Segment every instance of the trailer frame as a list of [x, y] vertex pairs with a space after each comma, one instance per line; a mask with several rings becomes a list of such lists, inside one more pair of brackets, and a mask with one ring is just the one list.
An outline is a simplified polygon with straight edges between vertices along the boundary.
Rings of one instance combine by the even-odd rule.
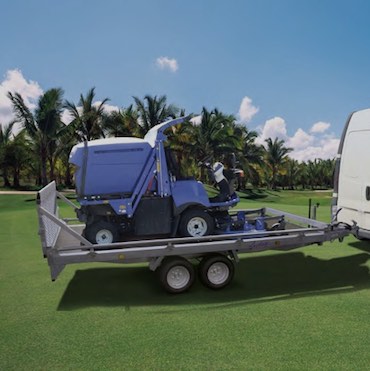
[[[103, 262], [124, 264], [137, 263], [148, 263], [150, 270], [155, 271], [159, 269], [162, 283], [166, 290], [173, 293], [179, 293], [189, 289], [194, 280], [194, 269], [188, 261], [194, 259], [202, 259], [200, 276], [203, 283], [214, 289], [224, 288], [231, 281], [234, 271], [234, 266], [239, 260], [239, 254], [271, 250], [285, 251], [313, 244], [321, 244], [327, 241], [341, 240], [353, 232], [356, 227], [341, 223], [326, 223], [270, 208], [263, 208], [265, 215], [282, 216], [293, 223], [297, 228], [273, 231], [258, 231], [205, 236], [201, 237], [147, 239], [136, 241], [117, 242], [112, 244], [100, 245], [93, 244], [83, 237], [82, 233], [84, 228], [84, 224], [68, 224], [78, 219], [71, 218], [65, 219], [60, 219], [57, 201], [57, 197], [74, 208], [77, 206], [62, 194], [56, 191], [56, 182], [52, 182], [37, 193], [39, 229], [43, 255], [47, 259], [50, 270], [51, 279], [55, 281], [66, 265], [78, 263]], [[243, 210], [248, 213], [258, 212], [256, 210]], [[181, 283], [188, 278], [188, 282], [182, 287]]]

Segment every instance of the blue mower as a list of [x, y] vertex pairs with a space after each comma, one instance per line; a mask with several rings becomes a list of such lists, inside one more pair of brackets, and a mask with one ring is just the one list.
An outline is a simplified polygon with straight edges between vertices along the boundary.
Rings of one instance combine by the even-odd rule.
[[107, 244], [129, 239], [146, 238], [153, 236], [164, 236], [199, 237], [223, 232], [231, 226], [228, 210], [239, 202], [238, 196], [231, 189], [228, 181], [223, 174], [223, 164], [218, 162], [212, 166], [208, 165], [220, 190], [220, 195], [209, 199], [203, 184], [193, 178], [185, 178], [181, 176], [175, 157], [170, 148], [165, 146], [167, 136], [163, 133], [170, 127], [187, 121], [190, 117], [183, 117], [164, 122], [150, 129], [144, 138], [124, 137], [101, 139], [80, 143], [73, 147], [70, 156], [70, 163], [75, 166], [75, 179], [77, 199], [81, 207], [77, 209], [78, 219], [86, 224], [84, 235], [90, 242], [98, 244]]

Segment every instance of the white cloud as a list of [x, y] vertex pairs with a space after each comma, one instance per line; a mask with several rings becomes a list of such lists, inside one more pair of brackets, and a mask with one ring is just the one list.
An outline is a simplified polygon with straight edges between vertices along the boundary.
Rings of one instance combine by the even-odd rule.
[[331, 125], [330, 124], [330, 123], [320, 121], [320, 122], [315, 123], [311, 128], [310, 131], [310, 133], [323, 133], [329, 129]]
[[246, 123], [250, 122], [254, 115], [258, 113], [259, 109], [260, 108], [256, 107], [252, 104], [252, 100], [247, 96], [245, 96], [242, 100], [241, 105], [240, 103], [239, 114], [240, 120], [246, 122]]
[[201, 124], [202, 119], [202, 115], [197, 115], [199, 116], [196, 116], [190, 119], [190, 121], [193, 125], [197, 126]]
[[313, 160], [317, 158], [326, 159], [333, 158], [336, 156], [340, 140], [333, 135], [328, 135], [323, 133], [330, 127], [330, 123], [319, 122], [312, 126], [309, 134], [300, 128], [295, 132], [293, 136], [288, 136], [287, 125], [284, 119], [280, 117], [275, 117], [268, 120], [261, 127], [257, 128], [260, 134], [256, 140], [256, 143], [265, 145], [265, 139], [270, 138], [275, 139], [276, 137], [285, 141], [285, 146], [294, 149], [289, 154], [290, 157], [301, 162], [304, 161]]
[[305, 134], [312, 139], [307, 142], [306, 141], [307, 145], [296, 143], [296, 146], [290, 146], [295, 149], [290, 153], [290, 157], [291, 157], [299, 161], [305, 161], [317, 159], [331, 159], [336, 157], [339, 145], [340, 139], [335, 137], [334, 135], [324, 135], [320, 132], [313, 135], [308, 135], [306, 132]]
[[169, 57], [163, 57], [163, 56], [156, 59], [156, 65], [161, 69], [168, 69], [172, 72], [176, 72], [178, 69], [179, 68], [177, 60], [173, 58], [174, 59], [167, 58]]
[[286, 145], [291, 148], [299, 148], [303, 149], [308, 147], [313, 144], [314, 140], [314, 136], [308, 134], [303, 130], [300, 127], [296, 132], [293, 137], [289, 137], [286, 142]]
[[63, 123], [67, 125], [71, 123], [73, 119], [72, 115], [70, 113], [67, 109], [64, 109], [62, 112], [61, 119]]
[[257, 143], [260, 144], [265, 145], [265, 141], [268, 137], [269, 138], [275, 139], [276, 137], [280, 139], [287, 140], [287, 133], [286, 124], [284, 119], [280, 117], [275, 117], [266, 121], [262, 128], [259, 128], [260, 134], [256, 140]]
[[17, 92], [23, 97], [25, 104], [31, 109], [35, 109], [37, 100], [43, 93], [43, 91], [38, 83], [31, 80], [27, 81], [20, 70], [15, 69], [13, 70], [8, 70], [3, 80], [0, 84], [0, 123], [7, 124], [14, 119], [14, 116], [11, 102], [7, 96], [7, 94], [9, 91], [13, 93]]
[[298, 148], [289, 154], [291, 158], [293, 158], [299, 161], [303, 161], [307, 162], [308, 160], [321, 159], [332, 159], [336, 156], [340, 140], [336, 138], [334, 139], [330, 139], [326, 141], [321, 140], [315, 142], [315, 145], [307, 147], [302, 149]]

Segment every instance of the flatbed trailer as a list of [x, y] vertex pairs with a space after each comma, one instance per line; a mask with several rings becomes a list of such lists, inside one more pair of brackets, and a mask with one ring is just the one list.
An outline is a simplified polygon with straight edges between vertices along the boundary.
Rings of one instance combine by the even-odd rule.
[[313, 244], [321, 244], [327, 241], [341, 240], [352, 232], [357, 227], [342, 223], [325, 223], [270, 208], [266, 208], [255, 210], [243, 210], [247, 216], [263, 211], [264, 215], [272, 220], [284, 218], [288, 229], [271, 231], [264, 230], [260, 231], [256, 230], [239, 233], [232, 232], [224, 234], [199, 237], [147, 239], [142, 240], [119, 242], [103, 245], [93, 244], [83, 237], [84, 224], [70, 224], [74, 219], [60, 219], [58, 209], [57, 198], [61, 199], [75, 209], [77, 207], [63, 195], [56, 190], [54, 181], [38, 192], [37, 201], [38, 205], [39, 231], [44, 258], [47, 258], [52, 281], [56, 279], [66, 265], [76, 263], [101, 262], [126, 264], [147, 262], [151, 271], [158, 271], [160, 280], [164, 288], [170, 293], [180, 293], [189, 289], [193, 284], [195, 277], [195, 268], [191, 261], [196, 260], [201, 261], [198, 267], [200, 280], [208, 287], [214, 289], [221, 289], [230, 283], [233, 277], [235, 265], [239, 260], [239, 254], [269, 250], [289, 250]]

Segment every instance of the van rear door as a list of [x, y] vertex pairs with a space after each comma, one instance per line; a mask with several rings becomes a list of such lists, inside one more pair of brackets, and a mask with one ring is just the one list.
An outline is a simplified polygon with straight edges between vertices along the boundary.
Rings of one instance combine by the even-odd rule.
[[338, 220], [350, 223], [355, 220], [360, 228], [370, 232], [370, 109], [356, 112], [352, 115], [344, 133], [342, 139], [342, 149], [338, 181], [338, 209], [342, 209], [338, 215]]

